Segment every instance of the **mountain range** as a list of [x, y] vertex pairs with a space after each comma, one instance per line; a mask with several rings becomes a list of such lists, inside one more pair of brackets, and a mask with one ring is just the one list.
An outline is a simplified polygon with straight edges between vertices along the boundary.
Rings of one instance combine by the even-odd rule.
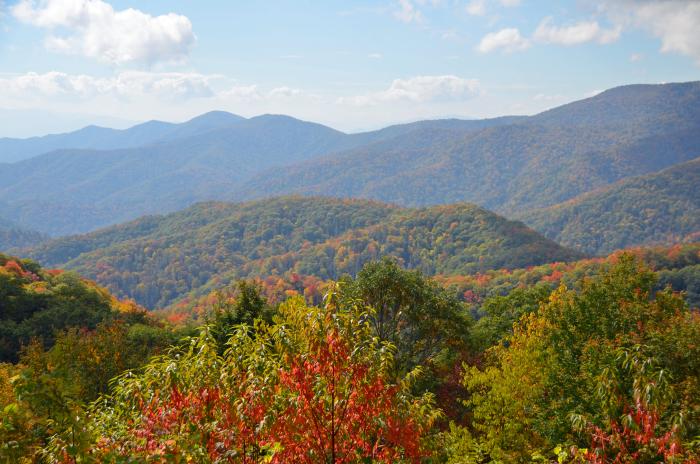
[[[670, 203], [680, 195], [692, 203], [697, 201], [697, 169], [688, 169], [682, 178], [660, 172], [700, 157], [700, 82], [622, 86], [533, 116], [513, 116], [481, 120], [438, 120], [399, 125], [371, 132], [347, 134], [322, 125], [275, 114], [246, 118], [223, 112], [211, 112], [180, 124], [152, 121], [123, 130], [89, 127], [72, 133], [27, 139], [0, 139], [0, 216], [23, 230], [55, 237], [89, 232], [145, 215], [170, 213], [203, 201], [221, 200], [235, 202], [293, 194], [371, 199], [411, 207], [468, 202], [525, 222], [551, 238], [588, 253], [606, 253], [615, 247], [675, 241], [679, 234], [640, 226], [630, 233], [628, 223], [642, 217], [634, 208], [642, 202], [652, 203], [661, 190], [643, 177], [657, 174], [665, 176], [663, 193]], [[697, 231], [681, 203], [675, 208], [658, 208], [653, 220], [691, 236]], [[593, 197], [604, 194], [608, 202], [625, 202], [629, 215], [599, 214]], [[26, 242], [6, 243], [4, 247], [25, 246]], [[573, 213], [562, 213], [573, 204], [578, 205]], [[685, 221], [683, 227], [675, 227], [678, 220]]]

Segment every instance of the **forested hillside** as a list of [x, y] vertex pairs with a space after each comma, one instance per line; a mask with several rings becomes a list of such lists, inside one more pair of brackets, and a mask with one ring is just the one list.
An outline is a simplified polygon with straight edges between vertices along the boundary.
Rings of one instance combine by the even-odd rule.
[[677, 165], [657, 173], [625, 180], [611, 186], [582, 195], [564, 203], [540, 210], [531, 211], [518, 216], [531, 226], [553, 240], [587, 253], [604, 254], [615, 250], [639, 245], [666, 244], [697, 240], [700, 233], [700, 158], [689, 162]]
[[15, 224], [0, 217], [0, 251], [4, 251], [15, 248], [24, 248], [33, 246], [45, 241], [49, 240], [49, 237], [36, 231], [28, 230], [18, 226]]
[[177, 210], [198, 201], [223, 197], [253, 173], [270, 166], [298, 161], [326, 152], [343, 134], [326, 127], [280, 116], [261, 116], [219, 129], [209, 130], [203, 133], [136, 148], [102, 151], [65, 149], [0, 167], [0, 197], [5, 201], [5, 215], [19, 223], [53, 235], [91, 230], [103, 225], [121, 222], [144, 214]]
[[[45, 269], [32, 261], [0, 254], [0, 363], [8, 361], [16, 361], [20, 355], [22, 348], [34, 343], [46, 348], [53, 346], [58, 334], [65, 330], [79, 328], [90, 331], [102, 324], [110, 324], [119, 321], [130, 325], [139, 324], [144, 328], [149, 325], [156, 327], [155, 321], [150, 321], [144, 310], [132, 302], [118, 300], [104, 289], [74, 273], [57, 270]], [[166, 333], [167, 344], [176, 341]], [[157, 330], [150, 335], [156, 336]]]
[[164, 217], [148, 217], [123, 225], [84, 235], [57, 239], [31, 251], [30, 256], [47, 265], [67, 267], [95, 280], [121, 296], [128, 296], [148, 307], [163, 307], [192, 292], [199, 294], [237, 279], [296, 273], [326, 279], [335, 279], [346, 273], [354, 275], [368, 262], [384, 256], [394, 256], [404, 266], [432, 274], [471, 273], [495, 268], [518, 267], [575, 259], [582, 256], [542, 237], [521, 223], [509, 221], [473, 205], [464, 204], [418, 209], [407, 209], [369, 201], [292, 197], [238, 204], [204, 203]]
[[176, 124], [159, 121], [150, 121], [122, 130], [118, 130], [95, 126], [89, 126], [74, 132], [63, 134], [56, 134], [24, 139], [17, 139], [5, 138], [0, 139], [0, 162], [12, 163], [57, 150], [66, 149], [83, 149], [108, 150], [128, 148], [164, 142], [170, 139], [195, 135], [212, 130], [229, 126], [245, 119], [239, 116], [229, 113], [216, 111], [205, 114], [180, 124]]

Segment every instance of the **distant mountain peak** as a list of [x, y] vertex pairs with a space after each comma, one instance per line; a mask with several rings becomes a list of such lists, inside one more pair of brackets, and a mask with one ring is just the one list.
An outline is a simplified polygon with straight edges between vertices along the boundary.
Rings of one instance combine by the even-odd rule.
[[221, 110], [214, 110], [202, 114], [189, 120], [184, 124], [188, 124], [196, 122], [216, 123], [227, 122], [234, 122], [244, 120], [247, 118], [225, 111]]

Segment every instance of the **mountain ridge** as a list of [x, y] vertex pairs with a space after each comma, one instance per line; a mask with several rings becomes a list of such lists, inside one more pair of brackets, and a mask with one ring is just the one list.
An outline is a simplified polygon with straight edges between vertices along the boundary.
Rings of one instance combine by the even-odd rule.
[[696, 190], [700, 182], [700, 157], [690, 161], [672, 166], [659, 172], [621, 180], [616, 183], [584, 194], [559, 204], [544, 209], [528, 212], [517, 217], [550, 239], [587, 253], [605, 254], [617, 249], [635, 246], [668, 245], [681, 242], [696, 240], [700, 233], [700, 193]]
[[45, 265], [75, 270], [118, 293], [151, 308], [165, 306], [191, 293], [201, 294], [235, 279], [296, 273], [324, 278], [337, 278], [346, 273], [354, 274], [367, 262], [386, 256], [393, 256], [406, 267], [420, 269], [428, 274], [465, 272], [497, 267], [522, 266], [580, 258], [582, 254], [564, 248], [536, 233], [520, 222], [510, 221], [474, 205], [462, 204], [413, 209], [365, 200], [296, 197], [292, 196], [241, 203], [206, 202], [169, 215], [145, 217], [124, 225], [111, 227], [84, 235], [57, 239], [27, 251], [28, 255]]

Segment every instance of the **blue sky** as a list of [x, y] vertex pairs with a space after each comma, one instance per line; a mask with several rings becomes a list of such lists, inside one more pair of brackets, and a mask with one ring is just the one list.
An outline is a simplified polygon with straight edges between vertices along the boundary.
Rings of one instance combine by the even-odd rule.
[[120, 127], [145, 119], [183, 120], [209, 110], [221, 109], [248, 116], [264, 113], [284, 113], [351, 131], [375, 128], [392, 123], [439, 117], [489, 117], [506, 114], [530, 114], [622, 84], [685, 81], [700, 79], [700, 2], [681, 0], [581, 0], [577, 1], [489, 0], [287, 1], [264, 2], [171, 0], [127, 1], [91, 0], [0, 0], [0, 136], [24, 136], [73, 128], [92, 122]]

